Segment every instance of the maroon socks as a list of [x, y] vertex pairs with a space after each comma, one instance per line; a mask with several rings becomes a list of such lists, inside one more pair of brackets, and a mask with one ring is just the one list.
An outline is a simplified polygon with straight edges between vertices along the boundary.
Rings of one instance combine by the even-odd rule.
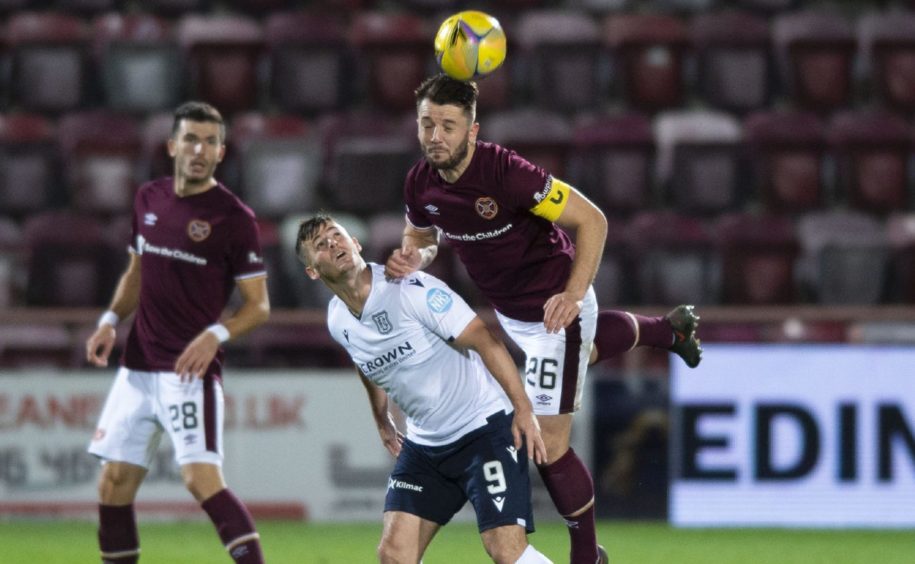
[[133, 505], [120, 506], [104, 505], [99, 504], [99, 523], [98, 536], [103, 564], [136, 564], [139, 557], [139, 540], [134, 509]]
[[556, 508], [567, 524], [570, 537], [571, 551], [570, 564], [594, 564], [598, 558], [594, 511], [593, 503], [588, 509], [573, 517], [571, 515], [581, 510], [594, 499], [594, 488], [591, 473], [570, 447], [565, 454], [554, 462], [545, 466], [539, 466], [538, 470]]
[[649, 346], [666, 349], [673, 345], [673, 335], [672, 328], [668, 320], [664, 316], [648, 317], [621, 311], [603, 310], [598, 313], [596, 332], [594, 341], [598, 355], [596, 361], [605, 360], [632, 349], [636, 346]]
[[259, 542], [259, 536], [255, 529], [254, 523], [245, 506], [233, 495], [229, 489], [224, 489], [207, 499], [201, 504], [204, 509], [214, 524], [223, 543], [230, 555], [237, 564], [263, 564], [264, 561]]

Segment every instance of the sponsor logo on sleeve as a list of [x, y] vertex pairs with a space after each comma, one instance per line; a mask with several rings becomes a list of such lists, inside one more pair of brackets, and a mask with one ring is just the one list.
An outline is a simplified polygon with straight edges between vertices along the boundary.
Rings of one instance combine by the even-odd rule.
[[447, 312], [451, 308], [453, 301], [451, 294], [439, 288], [431, 288], [427, 293], [426, 298], [428, 307], [432, 312], [440, 314]]

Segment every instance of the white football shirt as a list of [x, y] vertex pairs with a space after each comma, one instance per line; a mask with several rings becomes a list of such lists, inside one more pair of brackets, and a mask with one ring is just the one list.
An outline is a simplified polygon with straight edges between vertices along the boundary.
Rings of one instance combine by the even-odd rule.
[[360, 319], [353, 315], [336, 295], [328, 305], [328, 326], [333, 338], [343, 346], [362, 373], [387, 393], [407, 417], [407, 437], [418, 444], [434, 446], [447, 444], [486, 424], [487, 417], [501, 410], [511, 412], [512, 408], [503, 390], [487, 370], [477, 352], [453, 348], [448, 342], [459, 336], [477, 314], [441, 280], [420, 271], [400, 280], [386, 280], [383, 266], [371, 263], [372, 287]]

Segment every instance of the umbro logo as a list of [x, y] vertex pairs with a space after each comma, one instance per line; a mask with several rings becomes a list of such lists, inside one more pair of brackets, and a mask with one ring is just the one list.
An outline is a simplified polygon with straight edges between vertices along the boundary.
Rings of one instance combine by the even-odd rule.
[[431, 215], [440, 215], [440, 213], [438, 207], [432, 204], [429, 204], [425, 206], [425, 210]]
[[144, 224], [148, 226], [154, 226], [158, 219], [156, 213], [149, 212], [144, 215]]
[[196, 443], [197, 437], [196, 435], [192, 434], [188, 434], [183, 437], [186, 446], [190, 446]]
[[554, 398], [547, 394], [541, 394], [534, 397], [541, 403], [547, 403]]

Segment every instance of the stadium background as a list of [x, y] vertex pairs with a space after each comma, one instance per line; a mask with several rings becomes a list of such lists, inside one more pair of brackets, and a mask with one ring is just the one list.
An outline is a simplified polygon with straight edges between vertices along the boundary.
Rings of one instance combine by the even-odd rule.
[[[22, 475], [9, 446], [46, 429], [17, 410], [12, 390], [50, 375], [65, 376], [85, 367], [82, 347], [124, 264], [132, 192], [140, 181], [169, 172], [163, 145], [174, 105], [187, 98], [208, 99], [229, 117], [229, 153], [217, 175], [259, 213], [274, 313], [268, 326], [229, 346], [229, 387], [237, 370], [251, 380], [274, 371], [346, 369], [346, 359], [328, 338], [322, 321], [327, 292], [302, 278], [289, 248], [298, 218], [320, 207], [344, 217], [373, 260], [382, 260], [399, 241], [402, 222], [400, 191], [405, 170], [417, 156], [411, 89], [434, 68], [431, 41], [439, 20], [460, 8], [484, 9], [500, 18], [510, 41], [505, 66], [481, 83], [481, 137], [511, 146], [577, 186], [605, 210], [611, 225], [597, 286], [601, 305], [659, 314], [677, 302], [699, 303], [704, 343], [886, 345], [910, 347], [915, 338], [915, 180], [912, 113], [915, 108], [915, 17], [912, 2], [759, 0], [506, 0], [489, 2], [332, 0], [153, 0], [0, 0], [0, 382], [0, 428], [10, 439], [0, 444], [0, 486], [11, 488]], [[588, 444], [602, 519], [664, 519], [669, 516], [671, 398], [668, 356], [639, 350], [591, 370], [593, 406], [578, 439]], [[453, 255], [445, 249], [432, 268], [492, 320], [489, 312]], [[16, 503], [10, 488], [0, 501], [4, 517], [61, 515], [52, 508]], [[642, 473], [634, 482], [624, 480], [635, 448]], [[111, 370], [90, 377], [107, 384]], [[235, 448], [228, 457], [257, 456]], [[82, 468], [85, 459], [58, 463]], [[346, 408], [363, 409], [361, 396]]]

